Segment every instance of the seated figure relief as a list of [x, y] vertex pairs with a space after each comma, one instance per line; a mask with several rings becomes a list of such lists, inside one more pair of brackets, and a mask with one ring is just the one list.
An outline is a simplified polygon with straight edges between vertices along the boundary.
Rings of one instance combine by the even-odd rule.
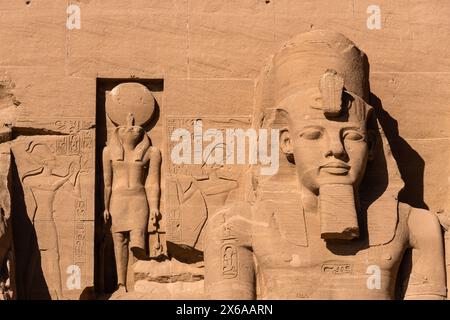
[[[398, 169], [374, 110], [369, 103], [368, 61], [366, 55], [343, 35], [326, 31], [314, 31], [296, 36], [285, 44], [262, 74], [259, 84], [259, 123], [261, 128], [279, 128], [280, 135], [280, 169], [275, 175], [267, 177], [252, 175], [254, 197], [248, 201], [232, 203], [209, 215], [205, 238], [205, 291], [208, 298], [217, 299], [395, 299], [398, 295], [400, 279], [408, 278], [403, 293], [404, 299], [444, 299], [446, 294], [444, 250], [441, 227], [436, 215], [398, 201], [398, 194], [403, 185]], [[409, 249], [412, 253], [411, 270], [405, 275], [401, 266]]]

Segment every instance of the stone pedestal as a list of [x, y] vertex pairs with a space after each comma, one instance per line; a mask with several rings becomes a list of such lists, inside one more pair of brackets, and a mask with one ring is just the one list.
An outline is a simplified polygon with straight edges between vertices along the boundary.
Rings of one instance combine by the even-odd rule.
[[134, 291], [120, 294], [120, 293], [113, 294], [110, 299], [115, 300], [170, 300], [187, 299], [191, 300], [204, 299], [204, 269], [203, 262], [194, 264], [188, 264], [182, 263], [174, 259], [159, 262], [155, 260], [145, 261], [138, 261], [133, 265], [134, 281]]

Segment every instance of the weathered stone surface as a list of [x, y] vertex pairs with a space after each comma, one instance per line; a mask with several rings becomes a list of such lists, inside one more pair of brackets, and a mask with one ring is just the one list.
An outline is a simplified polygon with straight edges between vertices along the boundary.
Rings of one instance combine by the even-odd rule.
[[[450, 135], [450, 68], [449, 57], [450, 6], [446, 0], [391, 1], [317, 0], [143, 0], [73, 1], [33, 0], [0, 3], [0, 128], [12, 128], [10, 144], [1, 139], [0, 194], [6, 197], [7, 171], [11, 181], [14, 251], [11, 278], [5, 281], [5, 267], [0, 272], [0, 290], [8, 282], [15, 298], [64, 299], [95, 298], [128, 299], [200, 299], [214, 296], [210, 279], [223, 278], [215, 293], [235, 299], [251, 292], [245, 298], [348, 298], [366, 290], [360, 276], [366, 272], [360, 261], [370, 261], [387, 270], [401, 259], [392, 252], [401, 252], [403, 246], [393, 237], [396, 223], [404, 227], [403, 217], [408, 209], [402, 205], [398, 216], [368, 214], [368, 231], [357, 217], [359, 207], [349, 187], [331, 183], [320, 190], [322, 226], [300, 210], [304, 196], [299, 189], [298, 175], [302, 156], [282, 153], [276, 178], [260, 177], [258, 166], [247, 164], [207, 164], [228, 142], [218, 143], [195, 163], [174, 163], [171, 152], [178, 143], [171, 138], [178, 128], [186, 131], [195, 150], [194, 125], [201, 122], [203, 131], [257, 128], [272, 121], [283, 130], [293, 125], [284, 123], [285, 115], [261, 115], [261, 104], [271, 112], [297, 99], [297, 106], [302, 106], [309, 93], [298, 92], [307, 83], [322, 96], [310, 104], [332, 117], [342, 113], [340, 102], [355, 99], [358, 108], [366, 102], [373, 107], [380, 127], [376, 163], [385, 162], [387, 166], [368, 164], [361, 186], [361, 204], [374, 212], [393, 213], [392, 196], [414, 207], [441, 212], [440, 221], [448, 230]], [[132, 269], [126, 276], [130, 292], [118, 291], [111, 227], [103, 222], [105, 195], [102, 151], [121, 121], [111, 116], [107, 98], [113, 88], [128, 81], [146, 86], [154, 99], [152, 120], [145, 124], [134, 114], [154, 147], [161, 150], [159, 211], [162, 216], [157, 230], [150, 226], [144, 236], [145, 252], [151, 255], [159, 250], [153, 244], [164, 244], [169, 261], [129, 254], [127, 263]], [[343, 75], [345, 94], [341, 89], [340, 78], [326, 77], [341, 67], [319, 50], [315, 61], [304, 55], [274, 78], [282, 84], [276, 88], [261, 85], [273, 55], [288, 41], [299, 34], [322, 29], [343, 33], [369, 56], [370, 81], [359, 86], [362, 79]], [[369, 241], [365, 248], [350, 254], [339, 246], [322, 247], [323, 239], [365, 237], [368, 232]], [[317, 263], [319, 271], [312, 271], [299, 287], [293, 279], [300, 279], [311, 261], [304, 261], [310, 249], [338, 262]], [[122, 119], [143, 107], [136, 92], [118, 102]], [[66, 28], [68, 4], [80, 7], [80, 29]], [[367, 28], [371, 5], [380, 7], [381, 29]], [[428, 213], [413, 208], [408, 215], [423, 218], [421, 231], [434, 229]], [[254, 272], [258, 285], [250, 281], [239, 283], [240, 293], [236, 295], [223, 283], [243, 280]], [[280, 148], [287, 152], [293, 146], [285, 142], [299, 135], [281, 132]], [[279, 274], [263, 271], [272, 260], [285, 267]], [[317, 145], [304, 150], [305, 157], [324, 151]], [[253, 270], [253, 255], [264, 258], [257, 270]], [[360, 64], [348, 57], [347, 63], [354, 73]], [[267, 208], [249, 209], [248, 204], [267, 203]], [[200, 141], [202, 151], [211, 147], [208, 140]], [[129, 169], [142, 163], [125, 161]], [[342, 287], [341, 293], [323, 287]], [[348, 286], [338, 283], [340, 278], [348, 279]], [[293, 84], [300, 71], [303, 78]], [[362, 90], [370, 82], [370, 93]], [[148, 174], [146, 164], [139, 173]], [[328, 169], [344, 173], [345, 168]], [[311, 294], [311, 287], [323, 288]], [[219, 233], [207, 235], [208, 228]], [[9, 153], [12, 167], [8, 172]], [[412, 277], [410, 283], [422, 281]]]
[[189, 55], [190, 77], [197, 78], [255, 78], [259, 73], [261, 66], [276, 47], [274, 41], [274, 4], [259, 0], [231, 1], [224, 2], [219, 0], [211, 1], [192, 1], [189, 5], [189, 24], [188, 28], [189, 44]]
[[[113, 1], [108, 4], [93, 2], [79, 4], [82, 12], [82, 28], [73, 32], [67, 32], [67, 53], [66, 72], [68, 76], [84, 77], [127, 78], [152, 76], [152, 78], [186, 77], [188, 73], [188, 41], [186, 33], [187, 15], [187, 1], [146, 1], [140, 0], [125, 4], [118, 1]], [[128, 64], [131, 60], [134, 64]]]
[[[27, 123], [22, 126], [32, 126], [31, 122], [35, 122], [37, 128], [39, 122], [51, 119], [62, 121], [68, 119], [85, 119], [95, 123], [95, 98], [94, 100], [96, 82], [95, 78], [85, 78], [65, 77], [63, 69], [56, 67], [46, 67], [35, 66], [31, 67], [0, 67], [0, 74], [11, 80], [15, 87], [10, 91], [14, 94], [14, 98], [20, 103], [16, 106], [18, 119]], [[58, 131], [58, 124], [55, 128], [49, 124], [40, 127]]]
[[397, 119], [397, 125], [392, 124], [386, 130], [388, 135], [393, 131], [398, 129], [398, 134], [406, 140], [415, 139], [448, 139], [450, 136], [450, 112], [448, 106], [448, 102], [450, 98], [450, 91], [447, 84], [450, 82], [450, 74], [446, 73], [435, 74], [433, 73], [373, 73], [371, 79], [371, 90], [374, 95], [378, 97], [379, 101], [373, 101], [372, 104], [376, 104], [381, 103], [382, 107], [393, 119]]
[[189, 264], [182, 263], [174, 259], [169, 260], [159, 261], [152, 260], [148, 261], [138, 261], [132, 265], [134, 276], [134, 291], [125, 293], [115, 292], [110, 299], [115, 300], [126, 300], [143, 299], [156, 300], [179, 299], [186, 299], [193, 300], [206, 298], [203, 293], [204, 280], [204, 267], [203, 263]]
[[188, 265], [181, 263], [174, 259], [170, 260], [167, 260], [160, 262], [152, 260], [150, 261], [138, 261], [133, 266], [134, 275], [136, 281], [141, 280], [145, 280], [151, 282], [163, 283], [184, 282], [194, 282], [203, 280], [204, 276], [204, 268], [203, 263], [191, 265]]
[[13, 3], [3, 2], [0, 5], [0, 37], [3, 43], [0, 49], [0, 66], [25, 66], [30, 67], [41, 66], [64, 67], [66, 54], [66, 18], [65, 13], [68, 4], [63, 1], [33, 1], [28, 5], [23, 1]]
[[165, 97], [165, 108], [164, 112], [168, 116], [182, 115], [189, 116], [195, 116], [199, 115], [208, 116], [250, 116], [253, 112], [254, 80], [232, 79], [228, 79], [224, 80], [220, 79], [172, 79], [165, 83], [166, 92]]
[[[450, 156], [450, 151], [449, 144], [447, 139], [435, 139], [425, 140], [419, 139], [417, 140], [409, 140], [406, 145], [403, 141], [398, 151], [401, 157], [398, 161], [402, 176], [405, 181], [405, 191], [401, 193], [406, 202], [417, 207], [428, 208], [432, 211], [436, 211], [447, 207], [449, 190], [447, 184], [439, 184], [434, 182], [450, 175], [448, 166], [446, 164], [447, 160]], [[439, 153], [434, 151], [439, 149]], [[423, 189], [423, 194], [419, 191]]]
[[[450, 28], [450, 22], [445, 18], [450, 12], [450, 7], [441, 1], [430, 2], [422, 0], [412, 3], [405, 0], [393, 2], [389, 1], [381, 1], [377, 2], [381, 10], [382, 16], [382, 29], [366, 34], [365, 30], [358, 30], [353, 34], [345, 32], [356, 41], [371, 58], [372, 71], [379, 72], [450, 72], [450, 65], [447, 59], [449, 48], [442, 44], [447, 41], [447, 35]], [[364, 25], [368, 15], [366, 11], [368, 6], [374, 4], [370, 1], [355, 1], [354, 20], [356, 25]]]

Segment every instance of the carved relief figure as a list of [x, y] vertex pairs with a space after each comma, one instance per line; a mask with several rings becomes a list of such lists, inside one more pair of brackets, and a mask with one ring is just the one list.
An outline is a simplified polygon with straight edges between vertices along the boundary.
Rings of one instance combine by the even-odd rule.
[[[23, 187], [29, 190], [31, 196], [34, 209], [29, 211], [31, 221], [35, 230], [39, 249], [42, 267], [49, 291], [52, 297], [56, 299], [63, 299], [62, 283], [60, 265], [60, 253], [58, 232], [54, 217], [54, 208], [53, 208], [55, 197], [59, 189], [66, 183], [72, 179], [73, 186], [76, 186], [79, 169], [76, 168], [77, 164], [73, 163], [69, 165], [68, 173], [63, 176], [55, 175], [52, 170], [56, 167], [56, 158], [46, 144], [31, 142], [26, 151], [34, 162], [41, 166], [37, 169], [31, 170], [23, 175], [22, 180]], [[30, 279], [33, 279], [35, 270], [33, 269], [28, 275]], [[33, 284], [32, 280], [29, 280], [29, 285]]]
[[[368, 103], [369, 91], [367, 58], [355, 45], [341, 34], [325, 31], [315, 31], [294, 37], [274, 56], [272, 63], [263, 75], [259, 113], [262, 127], [276, 127], [280, 129], [280, 147], [283, 164], [278, 173], [268, 178], [255, 176], [255, 203], [237, 202], [220, 209], [208, 222], [205, 253], [205, 289], [210, 298], [231, 299], [394, 299], [396, 295], [396, 283], [405, 251], [412, 250], [413, 261], [405, 297], [409, 299], [443, 299], [446, 295], [444, 252], [441, 229], [437, 217], [426, 210], [413, 208], [397, 200], [397, 196], [403, 185], [394, 159], [372, 108]], [[228, 272], [233, 251], [221, 252], [228, 243], [236, 247], [237, 271], [235, 277], [230, 277]], [[231, 237], [225, 238], [220, 235], [225, 225]]]
[[201, 167], [201, 174], [197, 175], [193, 174], [187, 177], [179, 177], [176, 182], [178, 199], [182, 216], [187, 220], [183, 225], [183, 244], [185, 244], [199, 249], [203, 249], [203, 235], [202, 231], [206, 223], [208, 215], [212, 214], [226, 203], [231, 191], [236, 189], [239, 185], [236, 179], [222, 174], [223, 164], [217, 163], [208, 163], [209, 158], [216, 148], [223, 148], [225, 147], [221, 144], [213, 148]]
[[[150, 140], [142, 126], [135, 125], [135, 114], [129, 113], [126, 118], [126, 124], [117, 126], [103, 151], [103, 168], [105, 191], [104, 190], [105, 204], [104, 219], [111, 222], [111, 228], [113, 239], [118, 281], [117, 292], [127, 292], [127, 275], [129, 255], [129, 249], [137, 259], [147, 259], [146, 248], [147, 231], [151, 232], [157, 229], [161, 216], [159, 209], [160, 193], [161, 152], [155, 147], [151, 146]], [[140, 84], [120, 84], [112, 92], [116, 101], [131, 96], [130, 91], [134, 92], [140, 97], [144, 95], [142, 101], [146, 102], [148, 98], [154, 99], [146, 88], [142, 93]], [[163, 253], [164, 245], [157, 240], [150, 249], [151, 256], [157, 256]], [[107, 116], [115, 116], [109, 112]]]

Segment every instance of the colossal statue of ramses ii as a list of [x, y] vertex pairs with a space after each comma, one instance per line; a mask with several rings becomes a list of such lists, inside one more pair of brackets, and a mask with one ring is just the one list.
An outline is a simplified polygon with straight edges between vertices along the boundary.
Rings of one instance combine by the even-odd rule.
[[[205, 289], [209, 298], [235, 299], [395, 299], [398, 295], [400, 277], [408, 279], [404, 294], [405, 299], [443, 299], [446, 295], [444, 251], [441, 227], [436, 216], [428, 211], [414, 208], [398, 201], [398, 194], [403, 185], [398, 169], [383, 131], [369, 102], [369, 80], [367, 56], [342, 34], [325, 31], [313, 31], [295, 37], [284, 45], [261, 75], [255, 126], [262, 128], [276, 128], [280, 130], [280, 170], [271, 177], [253, 176], [253, 198], [226, 206], [212, 214], [207, 226], [205, 244]], [[407, 250], [412, 250], [412, 269], [404, 276], [400, 268]]]

